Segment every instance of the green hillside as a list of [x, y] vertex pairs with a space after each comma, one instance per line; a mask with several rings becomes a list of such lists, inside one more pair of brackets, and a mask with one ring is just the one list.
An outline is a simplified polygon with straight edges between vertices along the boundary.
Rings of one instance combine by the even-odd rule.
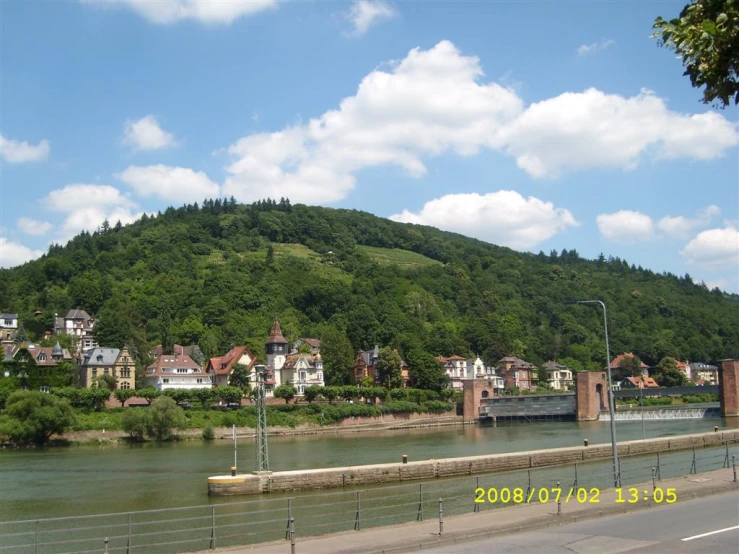
[[51, 322], [52, 315], [79, 306], [98, 318], [98, 335], [103, 345], [133, 344], [141, 358], [150, 345], [162, 342], [198, 343], [207, 355], [222, 353], [235, 344], [247, 344], [260, 352], [274, 316], [278, 316], [288, 340], [303, 336], [326, 337], [342, 343], [344, 352], [380, 344], [398, 347], [402, 354], [423, 350], [434, 355], [479, 354], [489, 363], [511, 353], [536, 363], [553, 358], [565, 359], [576, 368], [598, 368], [605, 357], [601, 313], [586, 306], [565, 306], [567, 299], [603, 299], [608, 305], [612, 353], [634, 352], [650, 365], [667, 356], [706, 362], [739, 355], [739, 298], [694, 284], [688, 276], [660, 275], [613, 258], [583, 260], [576, 251], [526, 254], [428, 227], [397, 223], [362, 212], [268, 202], [246, 205], [218, 200], [166, 211], [124, 227], [118, 224], [92, 234], [83, 232], [64, 247], [53, 247], [46, 256], [17, 268], [0, 271], [0, 310], [19, 313], [31, 338]]

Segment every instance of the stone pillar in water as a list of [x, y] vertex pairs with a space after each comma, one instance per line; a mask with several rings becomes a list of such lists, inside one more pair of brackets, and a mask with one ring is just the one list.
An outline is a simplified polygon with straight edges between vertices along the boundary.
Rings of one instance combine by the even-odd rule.
[[465, 422], [478, 420], [479, 415], [479, 408], [483, 398], [489, 398], [494, 396], [495, 391], [493, 387], [492, 381], [481, 379], [472, 379], [463, 381], [463, 392], [464, 396], [463, 407], [463, 418]]
[[576, 382], [576, 417], [578, 421], [590, 421], [598, 419], [601, 411], [608, 411], [607, 382], [605, 372], [594, 372], [582, 371], [577, 373]]
[[723, 360], [719, 372], [719, 391], [720, 411], [722, 417], [739, 417], [739, 360]]

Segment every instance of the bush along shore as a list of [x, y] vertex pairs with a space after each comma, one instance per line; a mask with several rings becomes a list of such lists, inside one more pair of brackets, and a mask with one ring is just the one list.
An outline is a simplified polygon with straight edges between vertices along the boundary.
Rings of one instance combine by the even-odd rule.
[[[230, 433], [233, 426], [238, 427], [240, 436], [254, 434], [244, 429], [256, 429], [257, 418], [256, 405], [194, 406], [188, 402], [181, 406], [166, 394], [151, 400], [150, 404], [116, 408], [105, 408], [97, 398], [91, 402], [88, 394], [82, 394], [77, 398], [66, 390], [60, 395], [28, 391], [16, 391], [8, 397], [4, 410], [0, 414], [0, 443], [16, 446], [106, 442], [122, 440], [134, 442], [192, 439], [212, 440]], [[388, 400], [382, 403], [356, 403], [352, 401], [333, 403], [290, 403], [267, 406], [267, 419], [271, 434], [318, 432], [322, 429], [339, 429], [344, 420], [356, 418], [378, 418], [390, 414], [409, 420], [412, 414], [425, 414], [434, 415], [455, 413], [457, 403], [443, 400], [430, 391], [407, 390], [390, 396], [415, 399]]]

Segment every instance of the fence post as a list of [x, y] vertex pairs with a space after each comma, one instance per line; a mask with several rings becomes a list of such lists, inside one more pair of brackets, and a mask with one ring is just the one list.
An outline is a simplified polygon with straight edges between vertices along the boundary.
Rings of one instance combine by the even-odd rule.
[[656, 467], [652, 467], [652, 477], [653, 491], [656, 490]]
[[558, 496], [557, 497], [557, 516], [561, 515], [561, 488], [560, 481], [557, 481], [556, 487], [559, 492]]
[[733, 455], [732, 454], [732, 459], [733, 477], [733, 481], [736, 482], [737, 482], [737, 476], [735, 460], [735, 456]]
[[724, 468], [728, 468], [729, 466], [729, 451], [728, 442], [725, 442], [725, 454], [724, 463], [722, 467]]
[[424, 519], [423, 502], [423, 484], [419, 484], [419, 504], [418, 508], [417, 521], [423, 521]]
[[354, 529], [358, 531], [361, 529], [361, 491], [357, 491], [356, 496], [356, 507], [355, 520]]
[[38, 554], [39, 538], [39, 523], [38, 519], [35, 523], [35, 551], [34, 549], [35, 554]]
[[690, 470], [690, 474], [694, 474], [697, 472], [696, 469], [695, 447], [693, 445], [692, 450], [692, 461]]
[[291, 544], [291, 554], [295, 554], [295, 539], [294, 518], [290, 516], [289, 523], [290, 542]]
[[[478, 502], [474, 502], [474, 507], [473, 511], [475, 512], [479, 512], [480, 510], [479, 504]], [[476, 490], [480, 488], [479, 476], [476, 479]], [[477, 498], [476, 493], [475, 494], [475, 498]]]
[[443, 533], [443, 509], [442, 500], [443, 499], [439, 498], [439, 535], [441, 536]]
[[128, 534], [127, 541], [126, 554], [130, 554], [130, 550], [132, 546], [132, 514], [128, 512], [128, 518], [127, 516], [128, 524]]
[[526, 492], [526, 496], [528, 502], [529, 495], [531, 491], [531, 471], [529, 470], [527, 470], [528, 478], [528, 482]]
[[108, 537], [105, 537], [104, 542], [104, 552], [105, 554], [109, 554], [109, 549], [108, 545], [109, 541]]
[[574, 463], [575, 477], [573, 487], [575, 489], [577, 489], [578, 485], [578, 467], [577, 462]]
[[290, 528], [290, 522], [292, 518], [292, 498], [288, 498], [288, 513], [285, 538], [287, 541], [290, 537], [289, 538]]
[[210, 549], [214, 550], [216, 547], [216, 521], [215, 506], [212, 506], [212, 515], [211, 536]]
[[657, 452], [657, 480], [660, 481], [661, 481], [661, 465], [660, 454], [661, 453]]

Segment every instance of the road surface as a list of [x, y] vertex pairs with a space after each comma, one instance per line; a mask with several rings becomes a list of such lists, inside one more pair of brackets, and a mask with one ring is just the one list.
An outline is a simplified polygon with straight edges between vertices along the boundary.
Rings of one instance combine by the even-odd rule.
[[424, 549], [427, 554], [475, 554], [479, 553], [524, 554], [611, 554], [626, 552], [649, 554], [663, 553], [676, 554], [686, 553], [735, 554], [739, 553], [739, 494], [735, 491], [718, 495], [681, 502], [667, 506], [656, 507], [627, 514], [610, 516], [566, 525], [496, 537], [467, 543], [462, 542], [448, 546]]

